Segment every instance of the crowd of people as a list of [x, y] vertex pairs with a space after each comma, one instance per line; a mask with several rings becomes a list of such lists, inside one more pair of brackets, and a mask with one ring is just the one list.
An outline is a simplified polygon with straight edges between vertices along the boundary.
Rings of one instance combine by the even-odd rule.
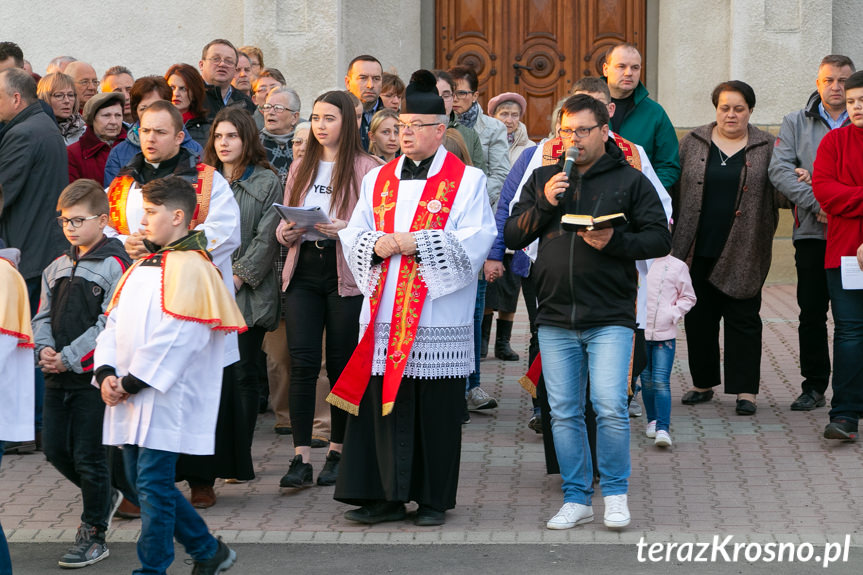
[[[863, 293], [844, 286], [842, 268], [863, 269], [863, 162], [863, 76], [846, 56], [829, 55], [820, 63], [814, 92], [804, 108], [785, 117], [778, 138], [750, 124], [756, 92], [742, 80], [723, 81], [711, 92], [716, 118], [679, 139], [669, 117], [641, 83], [641, 54], [633, 44], [617, 44], [606, 53], [602, 78], [582, 77], [550, 117], [548, 137], [531, 142], [523, 120], [530, 110], [523, 95], [505, 91], [480, 104], [479, 77], [471, 67], [416, 71], [404, 80], [371, 55], [356, 56], [347, 66], [343, 88], [323, 92], [306, 110], [281, 70], [265, 66], [262, 50], [217, 39], [204, 45], [198, 65], [175, 63], [161, 76], [138, 77], [125, 66], [112, 66], [99, 80], [93, 66], [66, 55], [53, 60], [43, 76], [31, 72], [18, 45], [0, 41], [0, 387], [0, 437], [9, 452], [25, 452], [32, 441], [54, 467], [81, 490], [83, 511], [75, 542], [59, 560], [60, 567], [84, 567], [109, 556], [106, 538], [113, 516], [142, 519], [137, 573], [165, 573], [173, 560], [174, 538], [193, 556], [193, 574], [221, 573], [234, 565], [237, 553], [211, 534], [196, 509], [216, 505], [215, 480], [240, 483], [256, 478], [251, 450], [258, 414], [273, 409], [276, 433], [291, 436], [294, 449], [279, 487], [335, 486], [334, 499], [354, 506], [344, 518], [366, 525], [407, 519], [406, 502], [418, 503], [410, 519], [420, 526], [440, 526], [456, 504], [462, 427], [475, 411], [495, 409], [499, 402], [480, 386], [481, 359], [488, 356], [495, 313], [494, 358], [519, 361], [510, 339], [521, 292], [530, 323], [529, 370], [520, 381], [534, 401], [526, 422], [544, 441], [547, 471], [563, 476], [563, 505], [545, 526], [564, 530], [593, 520], [594, 484], [600, 485], [607, 528], [629, 526], [630, 417], [642, 414], [637, 394], [642, 389], [647, 435], [660, 450], [672, 447], [670, 374], [680, 319], [684, 317], [692, 388], [680, 398], [684, 405], [706, 403], [722, 382], [741, 417], [757, 413], [761, 353], [761, 299], [780, 208], [793, 209], [800, 320], [801, 393], [789, 409], [802, 412], [825, 406], [831, 374], [833, 394], [825, 438], [854, 441], [863, 407], [863, 377], [855, 362], [863, 350]], [[828, 352], [827, 311], [832, 304], [835, 327], [833, 366]], [[0, 529], [0, 575], [12, 574], [8, 551]], [[315, 479], [310, 453], [326, 447], [325, 463]], [[720, 350], [720, 321], [724, 326], [724, 362]], [[189, 500], [176, 486], [188, 481]]]

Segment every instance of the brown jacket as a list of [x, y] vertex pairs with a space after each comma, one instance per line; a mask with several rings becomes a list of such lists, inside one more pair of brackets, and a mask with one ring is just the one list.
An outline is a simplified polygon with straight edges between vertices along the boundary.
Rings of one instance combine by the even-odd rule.
[[[336, 246], [338, 283], [338, 294], [343, 297], [361, 295], [345, 258], [339, 239]], [[276, 232], [278, 241], [289, 248], [282, 274], [282, 291], [286, 289], [289, 284], [299, 257], [300, 242], [296, 242], [290, 245], [285, 244], [281, 238], [281, 230], [285, 222], [281, 222]], [[358, 194], [360, 189], [363, 177], [370, 171], [384, 163], [379, 158], [365, 154], [357, 156], [355, 160], [355, 174]], [[297, 160], [291, 164], [286, 182], [284, 203], [287, 205], [295, 177], [301, 162]], [[346, 213], [337, 213], [335, 217], [349, 221], [359, 196], [350, 198], [348, 209]], [[301, 206], [303, 201], [308, 190], [305, 191], [301, 199]]]
[[[768, 178], [767, 170], [773, 150], [774, 136], [749, 124], [744, 166], [738, 190], [735, 218], [723, 249], [708, 279], [718, 290], [731, 297], [741, 299], [755, 297], [760, 291], [770, 268], [772, 252], [772, 239], [778, 224], [778, 207], [789, 207], [786, 200], [776, 192]], [[691, 264], [702, 206], [706, 166], [714, 123], [694, 129], [680, 141], [681, 178], [674, 188], [679, 208], [672, 241], [672, 255]]]

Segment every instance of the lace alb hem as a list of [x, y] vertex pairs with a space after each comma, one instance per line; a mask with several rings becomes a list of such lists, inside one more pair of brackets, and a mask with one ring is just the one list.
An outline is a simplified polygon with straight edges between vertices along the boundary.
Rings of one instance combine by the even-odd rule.
[[348, 263], [360, 292], [367, 298], [371, 296], [377, 284], [381, 271], [381, 265], [372, 265], [372, 258], [374, 254], [374, 247], [377, 241], [385, 233], [377, 231], [362, 232], [357, 238], [349, 254]]
[[[466, 377], [474, 370], [474, 358], [473, 325], [452, 327], [419, 327], [409, 356], [404, 374], [405, 377], [428, 379], [439, 378]], [[375, 348], [372, 366], [372, 375], [383, 375], [385, 367], [387, 346], [391, 327], [391, 323], [376, 323], [375, 328]], [[360, 334], [364, 334], [367, 324], [360, 324]]]
[[414, 233], [417, 244], [417, 251], [419, 258], [419, 272], [427, 286], [429, 298], [434, 299], [452, 293], [468, 285], [475, 280], [476, 274], [472, 268], [470, 258], [455, 235], [441, 230], [421, 230]]

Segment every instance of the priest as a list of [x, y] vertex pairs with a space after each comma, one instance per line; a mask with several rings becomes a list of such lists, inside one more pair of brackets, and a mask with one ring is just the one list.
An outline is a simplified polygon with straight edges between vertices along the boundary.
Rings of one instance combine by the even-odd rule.
[[348, 226], [339, 233], [345, 255], [365, 299], [360, 320], [361, 341], [327, 400], [350, 413], [334, 499], [360, 507], [346, 512], [346, 519], [367, 524], [405, 519], [407, 502], [419, 504], [414, 520], [419, 527], [444, 524], [446, 511], [454, 508], [458, 480], [465, 379], [474, 368], [473, 319], [478, 276], [497, 231], [487, 198], [485, 174], [465, 165], [441, 146], [448, 123], [443, 99], [437, 93], [435, 76], [425, 69], [413, 73], [398, 124], [402, 156], [368, 173], [364, 179], [359, 200]]

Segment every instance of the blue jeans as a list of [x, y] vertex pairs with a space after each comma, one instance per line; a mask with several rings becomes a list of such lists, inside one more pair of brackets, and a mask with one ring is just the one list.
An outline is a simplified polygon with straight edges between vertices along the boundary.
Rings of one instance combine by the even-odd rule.
[[134, 571], [132, 575], [165, 575], [174, 558], [173, 538], [183, 545], [187, 553], [198, 561], [209, 559], [216, 553], [218, 546], [217, 540], [210, 534], [207, 525], [175, 485], [175, 472], [178, 453], [145, 448], [127, 444], [123, 449], [128, 480], [135, 486], [140, 504], [142, 525], [137, 547], [137, 552], [142, 568]]
[[609, 326], [580, 330], [572, 330], [540, 324], [538, 333], [545, 381], [551, 413], [551, 422], [556, 452], [563, 481], [564, 501], [591, 505], [593, 471], [584, 416], [586, 389], [589, 373], [591, 401], [597, 417], [597, 463], [603, 497], [627, 493], [630, 470], [630, 428], [627, 404], [627, 392], [634, 333], [632, 329], [620, 326]]
[[[0, 575], [12, 575], [12, 565], [8, 545], [2, 526], [0, 524]], [[0, 461], [2, 461], [2, 457], [4, 450], [4, 442], [0, 440]]]
[[475, 371], [468, 376], [466, 391], [469, 391], [480, 386], [480, 353], [482, 334], [482, 323], [485, 306], [485, 297], [487, 286], [487, 281], [479, 278], [477, 286], [477, 293], [475, 305], [474, 322], [474, 341], [475, 363]]
[[826, 270], [828, 288], [835, 327], [833, 342], [833, 396], [829, 415], [831, 420], [836, 418], [843, 419], [856, 423], [863, 412], [863, 364], [860, 360], [863, 355], [863, 291], [842, 289], [841, 277], [839, 268]]
[[646, 341], [647, 357], [647, 364], [641, 375], [643, 399], [648, 421], [656, 421], [656, 429], [669, 431], [671, 406], [670, 375], [675, 354], [676, 340], [672, 339], [664, 341]]

